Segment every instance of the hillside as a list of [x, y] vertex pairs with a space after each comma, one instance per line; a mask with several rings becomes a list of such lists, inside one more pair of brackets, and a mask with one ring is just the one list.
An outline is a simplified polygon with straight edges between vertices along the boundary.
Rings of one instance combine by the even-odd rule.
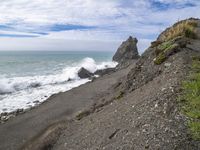
[[[141, 150], [146, 149], [157, 150], [155, 149], [169, 150], [173, 149], [180, 150], [196, 150], [200, 149], [200, 87], [200, 20], [191, 18], [177, 23], [160, 34], [156, 41], [152, 42], [151, 46], [139, 57], [136, 45], [138, 39], [130, 37], [127, 41], [123, 42], [114, 58], [120, 63], [116, 70], [108, 73], [86, 84], [67, 92], [54, 95], [45, 103], [29, 112], [20, 115], [12, 119], [0, 126], [1, 137], [0, 140], [0, 149], [7, 149], [12, 150], [17, 148], [27, 150], [78, 150], [82, 149], [89, 150]], [[134, 48], [134, 55], [129, 54], [131, 49]], [[128, 50], [128, 55], [124, 52], [124, 48]]]
[[[79, 121], [75, 121], [69, 124], [53, 147], [53, 149], [74, 149], [105, 149], [109, 150], [114, 149], [138, 149], [153, 149], [151, 150], [160, 149], [166, 150], [173, 149], [181, 149], [194, 150], [200, 148], [200, 144], [199, 140], [200, 136], [200, 130], [199, 113], [197, 117], [189, 116], [182, 108], [189, 107], [195, 107], [196, 111], [200, 112], [199, 101], [199, 94], [196, 100], [196, 105], [191, 106], [185, 105], [186, 99], [180, 101], [180, 96], [187, 90], [183, 86], [183, 81], [187, 81], [193, 70], [194, 63], [200, 61], [200, 43], [199, 39], [200, 27], [200, 21], [192, 18], [177, 23], [172, 27], [163, 32], [158, 38], [146, 51], [137, 62], [135, 67], [127, 74], [126, 78], [122, 78], [119, 82], [113, 89], [111, 98], [108, 96], [101, 97], [107, 99], [112, 99], [111, 103], [103, 107], [97, 109], [92, 113], [86, 117], [84, 117]], [[198, 82], [198, 93], [199, 93], [200, 88]], [[190, 125], [194, 122], [194, 126]]]

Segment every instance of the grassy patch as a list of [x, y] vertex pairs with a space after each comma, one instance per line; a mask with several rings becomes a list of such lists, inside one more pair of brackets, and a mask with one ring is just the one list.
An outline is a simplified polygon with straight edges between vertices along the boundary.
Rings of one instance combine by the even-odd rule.
[[200, 122], [190, 122], [189, 125], [191, 131], [194, 139], [196, 139], [200, 140]]
[[[198, 37], [197, 36], [195, 29], [198, 25], [197, 21], [195, 20], [185, 20], [187, 21], [183, 21], [179, 22], [165, 32], [164, 31], [163, 38], [159, 40], [161, 41], [156, 41], [152, 42], [151, 47], [155, 47], [155, 52], [156, 58], [154, 59], [154, 63], [157, 65], [159, 65], [163, 63], [169, 56], [175, 53], [179, 50], [180, 47], [183, 47], [184, 43], [181, 43], [180, 41], [186, 38], [183, 37], [185, 37], [194, 39]], [[177, 42], [178, 40], [179, 42]]]
[[197, 37], [197, 35], [194, 31], [194, 27], [187, 27], [189, 28], [185, 28], [184, 35], [184, 36], [189, 38], [196, 39]]
[[183, 82], [183, 95], [181, 96], [181, 100], [183, 104], [182, 109], [186, 116], [190, 118], [190, 121], [188, 125], [191, 131], [194, 138], [200, 140], [200, 57], [197, 59], [193, 59], [192, 70], [192, 72], [188, 80]]
[[154, 62], [156, 65], [160, 65], [161, 64], [167, 59], [164, 53], [162, 53], [158, 54], [159, 55], [155, 58]]
[[197, 21], [193, 20], [186, 20], [188, 21], [183, 21], [179, 23], [178, 23], [171, 28], [167, 32], [165, 35], [165, 41], [168, 41], [176, 37], [181, 36], [182, 36], [195, 39], [196, 37], [197, 39], [196, 31], [195, 33], [195, 28], [198, 26]]
[[162, 64], [170, 55], [176, 52], [179, 47], [179, 45], [173, 42], [175, 41], [171, 40], [166, 42], [165, 42], [159, 45], [155, 51], [156, 57], [154, 61], [155, 64], [158, 65]]
[[159, 48], [161, 51], [165, 51], [164, 50], [169, 48], [173, 45], [173, 41], [171, 40], [164, 42], [158, 46], [158, 50]]

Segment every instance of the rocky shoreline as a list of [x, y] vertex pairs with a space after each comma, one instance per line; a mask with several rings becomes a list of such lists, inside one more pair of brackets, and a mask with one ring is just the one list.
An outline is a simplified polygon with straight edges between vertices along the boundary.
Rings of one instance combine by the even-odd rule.
[[[113, 61], [119, 62], [116, 68], [109, 68], [98, 70], [97, 70], [93, 73], [84, 68], [83, 67], [79, 69], [78, 74], [78, 76], [82, 79], [89, 78], [91, 82], [92, 81], [93, 81], [98, 77], [100, 77], [107, 74], [110, 74], [123, 67], [126, 67], [131, 64], [129, 63], [135, 63], [132, 61], [136, 61], [139, 57], [139, 55], [137, 47], [137, 39], [130, 36], [127, 40], [123, 42], [119, 48], [116, 53], [113, 57]], [[5, 112], [0, 114], [0, 124], [4, 123], [10, 119], [16, 117], [16, 116], [29, 111], [42, 104], [43, 103], [39, 103], [39, 101], [35, 101], [34, 103], [37, 104], [27, 109], [17, 109], [16, 111], [10, 112]], [[48, 100], [49, 99], [45, 100], [48, 101]], [[45, 102], [44, 100], [43, 104]]]
[[[129, 150], [135, 149], [139, 150], [148, 149], [154, 150], [159, 149], [167, 150], [171, 149], [182, 150], [198, 150], [200, 147], [200, 140], [194, 138], [192, 130], [188, 127], [188, 121], [193, 120], [182, 112], [182, 105], [177, 98], [183, 93], [182, 83], [190, 75], [194, 57], [200, 59], [200, 20], [192, 18], [178, 22], [175, 25], [163, 32], [141, 56], [138, 55], [137, 46], [137, 39], [130, 37], [119, 48], [112, 60], [118, 61], [119, 65], [114, 69], [103, 70], [97, 72], [102, 76], [90, 82], [73, 89], [67, 92], [56, 94], [50, 97], [47, 102], [26, 113], [20, 115], [0, 125], [0, 131], [1, 135], [0, 142], [0, 149], [5, 149], [12, 150], [16, 149], [29, 150], [63, 150], [70, 149], [77, 150], [81, 149], [102, 150], [122, 149]], [[193, 34], [185, 34], [185, 29], [195, 25], [195, 34], [197, 34], [194, 39]], [[94, 75], [82, 68], [83, 73], [81, 77], [91, 77]], [[174, 30], [178, 28], [180, 24], [185, 27], [175, 32]], [[200, 134], [199, 130], [195, 129], [195, 134]], [[200, 121], [196, 117], [196, 121]]]
[[[82, 67], [78, 72], [78, 76], [82, 79], [89, 78], [90, 82], [93, 82], [95, 79], [104, 75], [112, 73], [116, 71], [116, 68], [109, 68], [98, 70], [93, 73], [90, 72], [86, 69]], [[40, 105], [41, 105], [47, 101], [49, 100], [47, 98], [47, 100], [41, 103], [38, 100], [33, 102], [34, 104], [35, 102], [35, 105], [29, 108], [25, 109], [21, 108], [23, 109], [18, 109], [12, 112], [6, 112], [0, 113], [0, 124], [2, 124], [8, 121], [8, 120], [13, 118], [19, 115], [27, 112], [31, 110]]]

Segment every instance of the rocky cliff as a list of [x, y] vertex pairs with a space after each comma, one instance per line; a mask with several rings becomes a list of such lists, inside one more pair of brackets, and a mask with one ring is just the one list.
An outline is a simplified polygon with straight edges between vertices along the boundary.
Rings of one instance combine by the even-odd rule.
[[137, 39], [130, 36], [127, 40], [123, 42], [117, 50], [114, 56], [113, 57], [113, 61], [114, 61], [118, 62], [120, 66], [126, 66], [131, 63], [133, 63], [133, 61], [138, 59], [140, 57], [138, 53], [137, 44], [138, 40]]

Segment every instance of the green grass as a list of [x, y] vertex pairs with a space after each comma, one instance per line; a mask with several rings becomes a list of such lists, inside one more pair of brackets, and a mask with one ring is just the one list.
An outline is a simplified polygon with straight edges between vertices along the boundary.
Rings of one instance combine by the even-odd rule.
[[164, 42], [158, 46], [158, 50], [159, 48], [162, 52], [163, 51], [168, 48], [169, 48], [173, 45], [173, 41], [171, 40], [169, 41]]
[[189, 125], [189, 127], [192, 133], [194, 139], [200, 140], [200, 122], [190, 122]]
[[178, 49], [179, 45], [173, 42], [175, 41], [171, 40], [170, 41], [164, 42], [158, 46], [156, 50], [155, 51], [156, 57], [154, 61], [155, 64], [158, 65], [162, 64], [168, 57], [170, 55], [174, 53]]
[[188, 80], [183, 82], [183, 94], [180, 98], [183, 105], [182, 104], [182, 109], [184, 113], [188, 118], [189, 116], [189, 121], [188, 125], [194, 138], [200, 140], [200, 56], [197, 60], [195, 57], [195, 59], [193, 58], [192, 70]]
[[160, 65], [161, 64], [167, 59], [164, 53], [162, 53], [158, 54], [159, 55], [155, 58], [154, 62], [156, 65]]

